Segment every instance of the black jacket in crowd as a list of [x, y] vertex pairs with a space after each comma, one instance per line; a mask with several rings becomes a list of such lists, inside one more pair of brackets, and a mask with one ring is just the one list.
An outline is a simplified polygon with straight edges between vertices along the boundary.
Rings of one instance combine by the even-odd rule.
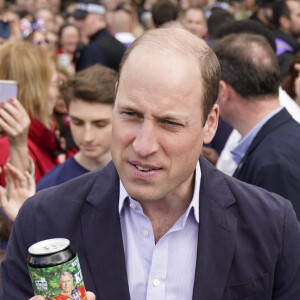
[[106, 66], [118, 71], [119, 65], [126, 48], [123, 44], [116, 39], [105, 29], [102, 29], [90, 37], [90, 43], [80, 51], [79, 55], [76, 62], [76, 71], [79, 71], [98, 63]]

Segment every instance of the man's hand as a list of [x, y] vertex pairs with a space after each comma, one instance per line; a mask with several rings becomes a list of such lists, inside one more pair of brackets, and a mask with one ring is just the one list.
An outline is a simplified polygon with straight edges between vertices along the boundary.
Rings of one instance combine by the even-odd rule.
[[20, 209], [24, 202], [27, 198], [32, 196], [35, 192], [35, 179], [26, 171], [23, 175], [23, 173], [13, 166], [9, 163], [3, 168], [6, 176], [7, 186], [9, 192], [9, 196], [7, 198], [6, 192], [4, 188], [0, 186], [0, 203], [3, 210], [10, 220], [14, 221]]
[[[96, 299], [95, 295], [91, 292], [87, 292], [87, 299], [85, 300], [96, 300]], [[40, 296], [35, 296], [29, 299], [30, 300], [46, 300], [44, 297]]]

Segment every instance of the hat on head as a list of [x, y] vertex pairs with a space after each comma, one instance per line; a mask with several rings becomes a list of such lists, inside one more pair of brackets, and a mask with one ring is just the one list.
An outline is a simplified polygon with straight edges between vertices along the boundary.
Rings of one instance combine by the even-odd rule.
[[80, 1], [75, 4], [75, 10], [73, 14], [72, 14], [75, 19], [84, 19], [87, 15], [88, 13], [92, 13], [96, 14], [103, 15], [106, 13], [106, 10], [104, 6], [99, 3], [99, 1], [95, 0], [78, 0]]

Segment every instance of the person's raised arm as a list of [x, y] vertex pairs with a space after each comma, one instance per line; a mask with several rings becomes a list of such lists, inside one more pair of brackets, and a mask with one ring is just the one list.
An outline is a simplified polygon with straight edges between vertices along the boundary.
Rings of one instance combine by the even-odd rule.
[[6, 11], [3, 15], [2, 17], [2, 21], [8, 23], [9, 25], [10, 31], [10, 35], [8, 39], [9, 43], [10, 42], [22, 41], [23, 39], [22, 33], [20, 27], [20, 19], [18, 15], [14, 12], [10, 11]]
[[6, 190], [0, 186], [0, 204], [2, 209], [7, 216], [11, 221], [14, 221], [21, 207], [26, 199], [34, 195], [35, 191], [35, 180], [27, 171], [24, 173], [20, 172], [17, 168], [8, 163], [4, 168], [5, 176], [6, 176], [7, 186]]
[[26, 111], [19, 101], [15, 99], [10, 99], [10, 102], [1, 102], [0, 113], [0, 125], [1, 131], [5, 133], [8, 139], [10, 148], [9, 153], [9, 162], [22, 172], [24, 172], [30, 169], [30, 159], [29, 155], [27, 142], [28, 132], [30, 124], [30, 119]]

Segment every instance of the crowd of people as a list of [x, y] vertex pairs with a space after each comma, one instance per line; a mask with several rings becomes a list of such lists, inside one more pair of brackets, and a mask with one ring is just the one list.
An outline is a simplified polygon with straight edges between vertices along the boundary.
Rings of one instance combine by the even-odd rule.
[[[0, 9], [0, 246], [1, 274], [0, 299], [41, 299], [34, 296], [26, 264], [29, 245], [45, 239], [59, 237], [68, 238], [78, 254], [88, 295], [88, 300], [97, 299], [248, 299], [298, 299], [300, 294], [300, 201], [300, 157], [298, 153], [300, 142], [300, 3], [296, 0], [241, 0], [221, 1], [195, 0], [191, 1], [159, 0], [84, 0], [72, 1], [48, 0], [4, 2]], [[1, 80], [17, 82], [17, 97], [1, 98]]]

